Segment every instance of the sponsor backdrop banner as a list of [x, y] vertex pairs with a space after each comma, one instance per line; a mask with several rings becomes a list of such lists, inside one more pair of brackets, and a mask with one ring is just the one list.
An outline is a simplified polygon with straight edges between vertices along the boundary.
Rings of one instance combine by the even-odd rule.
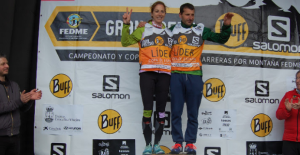
[[[122, 47], [120, 40], [123, 23], [122, 16], [128, 6], [133, 11], [131, 19], [130, 34], [134, 31], [140, 21], [147, 21], [151, 18], [149, 6], [156, 0], [143, 1], [137, 0], [117, 0], [111, 1], [97, 0], [43, 0], [41, 4], [38, 55], [37, 78], [37, 87], [43, 91], [43, 98], [36, 102], [35, 117], [34, 146], [36, 155], [80, 155], [84, 154], [97, 155], [130, 155], [141, 154], [145, 146], [141, 125], [143, 109], [139, 86], [139, 57], [137, 44], [127, 47]], [[201, 60], [203, 64], [203, 80], [204, 84], [203, 95], [198, 118], [199, 123], [196, 146], [198, 154], [211, 155], [245, 155], [267, 154], [280, 155], [283, 130], [283, 122], [276, 119], [275, 112], [285, 92], [295, 88], [295, 72], [300, 69], [299, 52], [300, 0], [209, 0], [191, 0], [185, 1], [195, 5], [195, 23], [202, 23], [208, 28], [215, 32], [219, 32], [226, 12], [234, 13], [232, 24], [232, 33], [228, 43], [221, 45], [206, 40]], [[183, 1], [175, 0], [169, 1], [163, 0], [168, 7], [164, 23], [168, 28], [180, 21], [179, 14], [179, 8]], [[161, 144], [167, 154], [173, 145], [171, 134], [171, 120], [170, 101], [166, 108], [166, 122]], [[187, 121], [186, 109], [184, 109], [183, 117], [183, 129], [185, 129]]]
[[43, 108], [45, 112], [45, 116], [44, 117], [45, 121], [42, 123], [43, 127], [43, 129], [42, 133], [47, 134], [58, 134], [58, 135], [62, 134], [71, 135], [75, 134], [82, 133], [82, 122], [83, 118], [82, 116], [83, 110], [83, 106], [81, 105], [73, 105], [53, 104], [43, 104]]

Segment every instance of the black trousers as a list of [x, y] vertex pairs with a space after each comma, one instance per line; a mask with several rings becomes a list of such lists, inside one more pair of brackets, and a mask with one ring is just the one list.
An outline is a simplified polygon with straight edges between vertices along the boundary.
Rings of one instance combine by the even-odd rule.
[[20, 140], [19, 135], [15, 135], [13, 136], [0, 136], [0, 155], [19, 155], [20, 149]]
[[156, 111], [159, 112], [165, 112], [165, 109], [167, 101], [169, 91], [170, 79], [170, 75], [164, 73], [148, 72], [142, 72], [144, 73], [140, 73], [140, 87], [144, 109], [145, 110], [153, 110], [153, 95], [155, 95], [156, 101]]
[[300, 142], [284, 141], [283, 142], [282, 151], [283, 155], [300, 155]]

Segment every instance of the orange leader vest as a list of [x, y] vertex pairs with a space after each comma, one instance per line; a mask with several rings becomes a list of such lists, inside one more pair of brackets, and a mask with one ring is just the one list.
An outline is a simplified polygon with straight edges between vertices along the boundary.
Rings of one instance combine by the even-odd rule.
[[160, 29], [155, 27], [150, 24], [146, 23], [145, 28], [142, 39], [139, 43], [139, 62], [141, 65], [141, 70], [148, 71], [158, 71], [171, 72], [171, 64], [170, 53], [172, 45], [173, 40], [172, 37], [172, 33], [169, 29], [165, 28], [166, 29]]
[[190, 71], [201, 70], [200, 67], [202, 64], [200, 59], [202, 52], [204, 44], [204, 40], [202, 39], [203, 29], [204, 31], [204, 26], [201, 22], [195, 27], [187, 28], [183, 28], [179, 22], [178, 24], [176, 24], [172, 32], [174, 41], [173, 40], [173, 45], [171, 53], [171, 57], [172, 71]]

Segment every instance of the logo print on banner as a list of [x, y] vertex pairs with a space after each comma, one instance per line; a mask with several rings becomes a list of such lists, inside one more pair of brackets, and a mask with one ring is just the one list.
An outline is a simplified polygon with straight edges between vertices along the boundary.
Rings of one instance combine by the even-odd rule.
[[212, 115], [212, 112], [210, 111], [206, 111], [201, 113], [203, 115]]
[[155, 44], [159, 45], [163, 45], [164, 41], [162, 37], [158, 36], [155, 38]]
[[58, 74], [51, 79], [49, 87], [50, 87], [50, 90], [53, 95], [59, 98], [63, 98], [67, 96], [71, 93], [72, 89], [72, 82], [70, 78], [66, 75], [64, 74]]
[[269, 15], [267, 21], [268, 19], [268, 40], [271, 42], [262, 42], [254, 41], [253, 44], [253, 49], [258, 50], [264, 50], [279, 52], [298, 53], [299, 53], [300, 49], [300, 46], [295, 44], [291, 42], [290, 41], [292, 37], [291, 30], [291, 19], [288, 17], [275, 16]]
[[268, 39], [271, 40], [278, 41], [282, 41], [289, 42], [290, 40], [290, 18], [287, 17], [271, 16], [272, 15], [268, 16]]
[[101, 131], [108, 134], [112, 134], [116, 132], [121, 128], [122, 124], [122, 118], [120, 114], [116, 111], [111, 109], [109, 109], [104, 111], [99, 115], [98, 120], [98, 125]]
[[250, 144], [249, 145], [249, 150], [250, 148], [249, 154], [252, 155], [257, 155], [257, 144], [252, 143]]
[[51, 123], [53, 121], [54, 113], [53, 112], [54, 108], [50, 106], [46, 108], [45, 119], [45, 120], [47, 123]]
[[269, 95], [269, 81], [264, 81], [256, 80], [255, 83], [255, 96], [264, 96], [268, 97]]
[[204, 155], [221, 155], [221, 148], [219, 147], [205, 147], [204, 151]]
[[178, 43], [181, 44], [185, 44], [187, 41], [187, 37], [185, 35], [181, 35], [178, 39]]
[[109, 155], [109, 149], [107, 148], [103, 149], [102, 149], [98, 151], [99, 155]]
[[220, 79], [214, 78], [212, 78], [205, 81], [203, 88], [203, 93], [204, 97], [210, 101], [215, 102], [217, 102], [224, 98], [226, 91], [225, 85]]
[[265, 103], [274, 104], [278, 104], [280, 103], [280, 99], [276, 98], [269, 98], [270, 94], [269, 89], [270, 91], [270, 85], [269, 81], [256, 80], [255, 82], [255, 86], [254, 93], [256, 97], [246, 97], [245, 99], [245, 103]]
[[122, 145], [120, 147], [119, 151], [117, 152], [122, 153], [130, 153], [130, 149], [128, 145], [127, 146], [127, 141], [122, 141]]
[[51, 143], [51, 150], [50, 154], [53, 155], [66, 155], [66, 144], [64, 143]]
[[[109, 149], [107, 148], [103, 148], [105, 149], [102, 149], [98, 151], [99, 155], [109, 155]], [[106, 143], [102, 141], [102, 143], [98, 143], [98, 146], [105, 147], [109, 147], [110, 146], [108, 141], [107, 143]]]
[[[231, 24], [232, 26], [232, 31], [231, 35], [229, 39], [224, 45], [226, 46], [233, 47], [237, 47], [244, 43], [248, 37], [249, 31], [248, 25], [245, 19], [240, 15], [236, 13], [232, 13], [235, 15], [232, 18]], [[215, 29], [216, 33], [220, 33], [221, 32], [221, 28], [223, 24], [223, 21], [225, 14], [222, 14], [218, 19], [215, 25]]]
[[103, 91], [109, 91], [118, 92], [119, 90], [120, 80], [120, 76], [118, 75], [104, 75], [103, 78]]
[[260, 113], [262, 114], [259, 114], [253, 117], [252, 121], [251, 122], [251, 127], [252, 131], [256, 136], [260, 137], [264, 137], [270, 134], [272, 130], [273, 126], [272, 120], [271, 119], [268, 115], [264, 114]]
[[[118, 75], [103, 75], [103, 91], [106, 92], [119, 92], [120, 84], [120, 76]], [[130, 99], [130, 94], [114, 93], [92, 93], [92, 98], [112, 99]]]
[[98, 146], [105, 147], [109, 147], [110, 146], [108, 141], [107, 143], [106, 143], [102, 141], [102, 143], [98, 143]]
[[201, 120], [202, 122], [202, 124], [204, 124], [208, 125], [212, 123], [212, 119], [209, 117], [207, 118], [205, 118]]
[[67, 21], [68, 25], [72, 28], [76, 28], [80, 25], [82, 18], [77, 14], [71, 14], [67, 19]]

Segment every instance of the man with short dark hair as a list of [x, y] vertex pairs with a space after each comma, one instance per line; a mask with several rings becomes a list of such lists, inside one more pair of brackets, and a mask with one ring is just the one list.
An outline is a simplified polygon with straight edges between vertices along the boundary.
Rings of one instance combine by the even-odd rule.
[[20, 151], [19, 136], [18, 136], [21, 123], [20, 122], [20, 107], [31, 106], [28, 102], [31, 100], [38, 100], [42, 97], [42, 92], [34, 89], [27, 93], [25, 93], [25, 89], [21, 94], [20, 89], [17, 83], [8, 79], [6, 75], [7, 75], [9, 71], [9, 67], [8, 62], [5, 55], [0, 54], [0, 155], [19, 155]]
[[[170, 86], [171, 98], [172, 126], [172, 137], [175, 144], [172, 148], [171, 154], [178, 154], [183, 151], [182, 146], [183, 142], [186, 142], [184, 151], [188, 154], [196, 154], [196, 147], [192, 144], [196, 142], [198, 126], [198, 113], [201, 101], [203, 88], [202, 73], [201, 69], [202, 65], [201, 60], [200, 60], [205, 40], [207, 40], [223, 44], [226, 43], [230, 36], [231, 30], [231, 21], [233, 14], [227, 13], [224, 18], [224, 25], [222, 26], [221, 33], [213, 33], [210, 29], [205, 27], [202, 23], [197, 24], [193, 24], [195, 10], [193, 5], [189, 3], [186, 3], [182, 5], [181, 4], [179, 16], [181, 18], [181, 22], [171, 27], [174, 39], [171, 54], [171, 58], [172, 66]], [[183, 137], [182, 128], [182, 121], [181, 117], [183, 110], [184, 102], [186, 102], [188, 121], [185, 133], [185, 137]]]

